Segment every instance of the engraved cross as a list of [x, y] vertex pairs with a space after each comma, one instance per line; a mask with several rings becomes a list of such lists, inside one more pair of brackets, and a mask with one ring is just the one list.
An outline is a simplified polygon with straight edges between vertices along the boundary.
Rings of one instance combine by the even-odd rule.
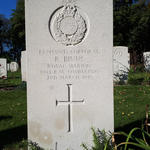
[[57, 101], [56, 99], [56, 106], [63, 105], [67, 105], [68, 107], [68, 132], [71, 132], [73, 128], [72, 117], [72, 105], [77, 104], [84, 104], [85, 100], [84, 102], [84, 99], [77, 101], [73, 101], [72, 96], [72, 84], [67, 84], [68, 90], [68, 101]]

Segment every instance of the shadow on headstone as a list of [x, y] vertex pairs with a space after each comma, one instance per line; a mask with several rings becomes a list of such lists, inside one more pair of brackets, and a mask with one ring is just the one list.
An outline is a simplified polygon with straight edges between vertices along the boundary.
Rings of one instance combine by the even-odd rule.
[[127, 71], [123, 70], [121, 70], [117, 73], [114, 73], [114, 82], [117, 83], [122, 84], [120, 83], [124, 84], [127, 83], [128, 78], [128, 74], [129, 70], [126, 68]]
[[23, 139], [27, 139], [27, 126], [25, 125], [24, 125], [14, 128], [2, 131], [0, 131], [0, 150], [3, 149], [4, 146], [10, 144], [22, 141]]

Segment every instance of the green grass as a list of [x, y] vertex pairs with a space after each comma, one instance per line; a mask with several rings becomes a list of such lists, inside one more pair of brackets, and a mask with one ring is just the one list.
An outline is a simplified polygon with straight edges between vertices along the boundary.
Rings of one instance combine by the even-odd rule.
[[119, 86], [115, 87], [114, 92], [114, 107], [115, 113], [114, 111], [115, 119], [115, 128], [118, 128], [123, 127], [130, 124], [133, 124], [138, 125], [136, 124], [139, 120], [140, 125], [141, 124], [145, 117], [145, 112], [146, 104], [149, 104], [150, 106], [150, 86], [142, 85], [128, 85], [126, 86]]
[[[8, 78], [5, 80], [0, 79], [0, 149], [4, 148], [2, 147], [8, 147], [4, 149], [7, 150], [11, 150], [15, 149], [16, 150], [18, 149], [19, 150], [18, 146], [25, 144], [22, 142], [18, 144], [14, 144], [21, 140], [27, 138], [27, 112], [26, 91], [25, 84], [21, 82], [21, 75], [20, 71], [17, 72], [13, 72], [15, 73], [8, 72]], [[10, 89], [9, 90], [5, 88], [8, 87], [14, 87]]]
[[21, 89], [17, 89], [17, 90], [4, 91], [0, 91], [0, 98], [1, 96], [0, 103], [0, 130], [5, 130], [11, 128], [17, 127], [18, 126], [25, 125], [27, 121], [26, 102], [26, 91]]
[[7, 79], [0, 79], [0, 88], [10, 87], [13, 86], [17, 86], [21, 84], [22, 83], [21, 78], [21, 73], [19, 69], [17, 72], [11, 72], [9, 71], [7, 75]]
[[[23, 139], [26, 139], [27, 137], [27, 115], [26, 94], [26, 90], [21, 88], [17, 89], [8, 91], [0, 91], [0, 147], [6, 145], [8, 145], [12, 143], [15, 143]], [[11, 147], [10, 150], [12, 149]]]

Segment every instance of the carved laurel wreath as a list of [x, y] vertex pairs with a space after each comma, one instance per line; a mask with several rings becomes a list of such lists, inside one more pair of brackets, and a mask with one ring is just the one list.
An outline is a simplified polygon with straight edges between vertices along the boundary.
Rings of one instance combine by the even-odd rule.
[[[84, 38], [86, 34], [87, 30], [87, 26], [86, 22], [83, 17], [79, 14], [77, 7], [74, 5], [66, 5], [65, 7], [64, 5], [62, 12], [58, 14], [59, 15], [55, 18], [54, 23], [53, 32], [54, 30], [54, 35], [53, 35], [55, 40], [58, 42], [59, 42], [67, 46], [70, 45], [75, 45], [80, 43]], [[66, 17], [70, 17], [74, 19], [77, 25], [77, 29], [74, 33], [70, 35], [70, 34], [63, 33], [61, 30], [61, 23], [63, 19], [68, 18]]]

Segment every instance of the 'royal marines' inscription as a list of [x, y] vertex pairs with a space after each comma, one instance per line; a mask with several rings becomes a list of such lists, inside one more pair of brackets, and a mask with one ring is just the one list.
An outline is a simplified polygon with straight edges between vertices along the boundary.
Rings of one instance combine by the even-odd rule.
[[48, 57], [49, 61], [50, 62], [41, 64], [42, 71], [41, 69], [40, 71], [40, 75], [45, 78], [43, 79], [52, 80], [70, 80], [74, 79], [77, 80], [81, 80], [93, 79], [101, 72], [96, 68], [95, 68], [94, 64], [89, 62], [88, 57], [91, 55], [96, 58], [98, 55], [102, 55], [102, 51], [98, 50], [56, 50], [45, 49], [41, 49], [39, 50], [38, 51], [38, 56], [41, 57]]

